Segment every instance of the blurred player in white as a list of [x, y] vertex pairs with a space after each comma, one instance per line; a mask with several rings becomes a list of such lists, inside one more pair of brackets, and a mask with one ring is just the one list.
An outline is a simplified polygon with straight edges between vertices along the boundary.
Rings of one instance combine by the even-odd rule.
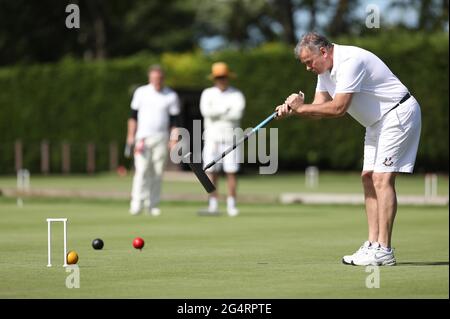
[[[240, 128], [240, 121], [242, 117], [245, 106], [245, 98], [241, 91], [229, 85], [229, 78], [236, 76], [229, 69], [228, 65], [223, 62], [217, 62], [212, 65], [212, 72], [209, 77], [214, 81], [214, 86], [206, 89], [201, 93], [200, 106], [201, 113], [204, 119], [204, 137], [203, 162], [208, 163], [212, 161], [233, 144], [233, 139], [236, 140], [240, 137], [235, 133], [234, 129]], [[239, 169], [240, 153], [240, 149], [238, 147], [221, 161], [206, 171], [210, 179], [217, 188], [218, 174], [222, 169], [226, 173], [228, 189], [227, 206], [227, 212], [229, 216], [236, 216], [239, 212], [236, 205], [237, 173]], [[209, 195], [208, 210], [209, 213], [218, 213], [218, 195], [217, 190]]]
[[149, 84], [137, 88], [133, 96], [131, 104], [131, 115], [128, 121], [127, 145], [134, 145], [134, 155], [135, 173], [132, 186], [130, 209], [131, 215], [138, 215], [144, 206], [152, 216], [158, 216], [160, 212], [159, 206], [160, 200], [162, 177], [168, 153], [168, 148], [172, 148], [178, 141], [177, 118], [180, 111], [179, 99], [177, 93], [164, 85], [164, 73], [160, 66], [154, 65], [149, 68], [148, 75]]

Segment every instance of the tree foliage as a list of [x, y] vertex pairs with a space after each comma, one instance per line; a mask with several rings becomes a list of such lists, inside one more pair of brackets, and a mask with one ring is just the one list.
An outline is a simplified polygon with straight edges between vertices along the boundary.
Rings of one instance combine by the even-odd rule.
[[[20, 63], [51, 62], [57, 61], [67, 56], [71, 56], [87, 60], [126, 56], [141, 52], [152, 53], [189, 51], [203, 45], [205, 39], [214, 38], [220, 39], [223, 48], [243, 48], [254, 47], [266, 42], [280, 42], [291, 45], [296, 42], [300, 31], [315, 30], [325, 33], [329, 36], [370, 34], [374, 33], [364, 27], [364, 19], [355, 15], [362, 4], [361, 0], [130, 0], [0, 0], [0, 65]], [[448, 0], [414, 0], [400, 1], [394, 0], [389, 7], [394, 9], [411, 10], [417, 13], [418, 21], [416, 26], [403, 25], [403, 28], [430, 31], [448, 30]], [[81, 23], [80, 29], [69, 29], [65, 27], [66, 6], [73, 3], [79, 6]]]
[[[186, 5], [184, 0], [149, 1], [145, 0], [42, 0], [38, 1], [26, 0], [0, 0], [0, 65], [19, 63], [42, 62], [56, 61], [68, 55], [88, 59], [101, 59], [134, 54], [140, 51], [144, 51], [160, 53], [167, 50], [174, 51], [185, 51], [193, 49], [195, 45], [192, 26], [194, 22], [195, 14], [191, 6]], [[68, 15], [65, 10], [67, 5], [72, 3], [78, 5], [80, 12], [80, 28], [67, 29], [65, 22]]]

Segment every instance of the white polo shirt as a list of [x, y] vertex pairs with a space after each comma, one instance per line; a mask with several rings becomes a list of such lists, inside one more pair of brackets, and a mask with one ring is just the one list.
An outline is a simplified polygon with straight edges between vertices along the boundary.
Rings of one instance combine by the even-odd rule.
[[150, 84], [137, 88], [133, 96], [131, 104], [131, 108], [138, 111], [136, 139], [142, 139], [157, 134], [169, 134], [169, 115], [178, 115], [180, 111], [179, 99], [177, 93], [167, 87], [165, 87], [159, 92]]
[[331, 71], [327, 71], [319, 75], [317, 84], [316, 91], [328, 92], [333, 99], [337, 93], [354, 93], [349, 107], [347, 112], [360, 123], [366, 127], [370, 126], [382, 118], [383, 115], [399, 102], [408, 90], [390, 70], [381, 59], [374, 54], [358, 47], [333, 44], [333, 67]]
[[218, 87], [211, 87], [203, 90], [200, 100], [200, 107], [201, 113], [204, 118], [204, 129], [205, 127], [204, 138], [206, 141], [223, 142], [233, 142], [233, 130], [239, 127], [245, 106], [245, 98], [241, 91], [235, 88], [230, 86], [225, 91], [221, 91]]

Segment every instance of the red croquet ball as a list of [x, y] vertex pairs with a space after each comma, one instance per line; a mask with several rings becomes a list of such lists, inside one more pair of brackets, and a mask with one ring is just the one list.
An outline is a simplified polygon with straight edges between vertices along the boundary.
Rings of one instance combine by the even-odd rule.
[[137, 249], [142, 249], [144, 245], [144, 240], [142, 238], [138, 237], [136, 237], [133, 241], [133, 247]]

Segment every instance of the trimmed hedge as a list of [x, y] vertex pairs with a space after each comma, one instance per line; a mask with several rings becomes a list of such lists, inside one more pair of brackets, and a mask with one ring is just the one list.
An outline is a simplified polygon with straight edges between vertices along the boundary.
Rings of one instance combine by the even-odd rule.
[[[207, 78], [212, 61], [225, 60], [239, 76], [231, 83], [242, 90], [248, 102], [242, 124], [244, 128], [254, 126], [271, 113], [275, 106], [283, 102], [286, 96], [301, 89], [306, 95], [307, 103], [313, 98], [316, 81], [315, 75], [308, 72], [294, 57], [292, 48], [277, 44], [267, 44], [259, 48], [247, 51], [225, 51], [209, 55], [198, 52], [179, 54], [166, 53], [160, 56], [142, 55], [99, 62], [85, 62], [67, 58], [56, 64], [34, 65], [21, 65], [0, 69], [0, 173], [14, 173], [14, 140], [21, 139], [24, 145], [24, 166], [37, 173], [40, 167], [39, 142], [46, 138], [51, 144], [51, 171], [60, 172], [60, 143], [68, 140], [72, 145], [72, 172], [84, 172], [86, 167], [84, 144], [93, 141], [97, 144], [97, 170], [108, 170], [107, 148], [111, 140], [124, 144], [131, 95], [137, 86], [146, 83], [146, 70], [151, 63], [160, 63], [167, 69], [167, 84], [175, 89], [191, 89], [200, 90], [212, 84]], [[430, 35], [405, 33], [394, 36], [388, 35], [365, 38], [340, 38], [336, 43], [360, 46], [373, 52], [382, 58], [418, 100], [422, 108], [422, 136], [416, 166], [418, 171], [448, 171], [448, 86], [448, 33]], [[270, 127], [279, 127], [279, 162], [282, 169], [301, 169], [310, 164], [316, 164], [325, 169], [361, 169], [363, 149], [364, 128], [348, 116], [344, 118], [320, 121], [292, 119], [271, 123]]]

